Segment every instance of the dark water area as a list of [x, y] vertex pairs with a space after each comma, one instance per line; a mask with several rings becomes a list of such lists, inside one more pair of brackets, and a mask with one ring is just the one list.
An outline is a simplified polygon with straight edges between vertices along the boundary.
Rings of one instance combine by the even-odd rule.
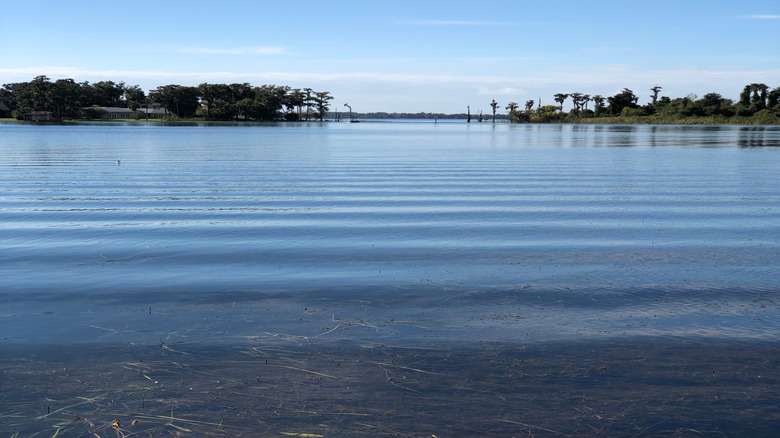
[[390, 122], [360, 123], [223, 125], [91, 124], [58, 125], [0, 124], [0, 431], [8, 436], [698, 436], [772, 436], [780, 424], [777, 394], [780, 291], [780, 128], [773, 127], [592, 126]]
[[19, 431], [22, 436], [148, 436], [533, 436], [540, 437], [569, 436], [775, 436], [780, 423], [777, 407], [778, 364], [780, 353], [775, 346], [684, 340], [662, 342], [628, 339], [592, 343], [557, 341], [537, 344], [487, 343], [430, 346], [303, 342], [289, 339], [243, 347], [195, 346], [190, 344], [130, 345], [102, 345], [88, 349], [56, 346], [50, 349], [11, 348], [14, 359], [3, 362], [4, 430]]

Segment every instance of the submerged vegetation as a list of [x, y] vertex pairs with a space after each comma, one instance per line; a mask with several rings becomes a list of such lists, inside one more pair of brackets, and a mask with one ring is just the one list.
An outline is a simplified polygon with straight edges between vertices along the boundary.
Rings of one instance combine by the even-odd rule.
[[[517, 111], [518, 103], [512, 102], [508, 103], [509, 120], [516, 123], [598, 123], [645, 124], [780, 124], [780, 87], [770, 90], [769, 85], [753, 83], [745, 86], [737, 103], [717, 93], [708, 93], [700, 98], [693, 93], [685, 97], [672, 99], [667, 96], [658, 97], [663, 87], [657, 85], [651, 88], [651, 102], [642, 106], [638, 104], [639, 98], [632, 90], [625, 88], [619, 93], [610, 97], [580, 93], [559, 93], [554, 96], [555, 105], [541, 105], [541, 101], [530, 100], [525, 103], [525, 110]], [[572, 108], [569, 112], [564, 112], [564, 105], [567, 100], [571, 102]], [[592, 101], [593, 109], [588, 107]]]
[[504, 345], [487, 342], [476, 346], [387, 346], [379, 344], [355, 345], [347, 342], [299, 343], [276, 338], [262, 343], [231, 348], [182, 344], [155, 346], [53, 346], [47, 351], [9, 346], [0, 361], [0, 375], [6, 376], [4, 405], [0, 412], [0, 428], [12, 437], [45, 436], [129, 437], [134, 436], [271, 436], [324, 437], [331, 436], [402, 437], [423, 436], [774, 436], [780, 422], [774, 381], [778, 380], [778, 350], [770, 345], [745, 345], [667, 340], [658, 342], [636, 339], [603, 343], [597, 348], [587, 343], [557, 342], [541, 345]]

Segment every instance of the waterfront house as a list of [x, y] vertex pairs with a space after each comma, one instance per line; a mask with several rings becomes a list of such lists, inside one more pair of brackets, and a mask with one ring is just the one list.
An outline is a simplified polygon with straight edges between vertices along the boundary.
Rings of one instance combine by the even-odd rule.
[[93, 106], [80, 108], [87, 118], [99, 118], [112, 120], [117, 119], [164, 119], [167, 115], [166, 110], [157, 107], [149, 108], [138, 108], [135, 110], [129, 108], [117, 107], [109, 107]]
[[167, 110], [157, 107], [151, 108], [138, 108], [136, 111], [137, 118], [142, 119], [162, 119], [168, 116]]
[[94, 106], [90, 107], [85, 107], [81, 108], [89, 118], [116, 119], [130, 119], [134, 117], [133, 110], [128, 108], [114, 107], [109, 107]]
[[53, 121], [54, 119], [52, 112], [48, 111], [34, 111], [28, 112], [23, 114], [23, 118], [25, 121], [44, 122]]

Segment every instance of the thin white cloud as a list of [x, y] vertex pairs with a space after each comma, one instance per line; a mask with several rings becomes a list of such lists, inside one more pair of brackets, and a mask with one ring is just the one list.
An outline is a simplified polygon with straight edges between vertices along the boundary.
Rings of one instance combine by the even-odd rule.
[[740, 18], [749, 19], [780, 19], [780, 15], [762, 14], [756, 14], [752, 15], [745, 15], [740, 17]]
[[405, 83], [416, 84], [480, 83], [498, 83], [511, 79], [507, 78], [485, 76], [464, 76], [417, 74], [401, 74], [365, 72], [359, 73], [315, 73], [281, 72], [245, 73], [227, 72], [177, 72], [155, 71], [113, 70], [93, 70], [71, 67], [49, 66], [13, 68], [0, 68], [0, 74], [29, 75], [46, 75], [53, 78], [70, 77], [76, 78], [89, 77], [103, 77], [118, 79], [124, 78], [182, 80], [270, 80], [333, 81], [370, 82]]
[[456, 83], [489, 85], [494, 84], [500, 86], [492, 90], [518, 91], [507, 84], [526, 84], [530, 85], [570, 83], [583, 85], [637, 80], [655, 82], [662, 79], [698, 81], [705, 78], [741, 78], [765, 81], [780, 76], [780, 69], [753, 70], [715, 71], [692, 69], [642, 70], [625, 65], [603, 65], [592, 67], [562, 68], [540, 71], [531, 75], [495, 76], [381, 73], [367, 72], [343, 73], [260, 72], [256, 73], [246, 73], [222, 71], [202, 72], [181, 72], [134, 70], [94, 70], [75, 67], [55, 66], [45, 66], [14, 68], [0, 68], [0, 74], [13, 75], [45, 75], [55, 78], [67, 77], [156, 78], [203, 78], [246, 79], [250, 78], [293, 79], [325, 81], [398, 82], [426, 84], [431, 83], [441, 84]]
[[521, 95], [525, 94], [525, 90], [519, 88], [511, 87], [494, 88], [484, 87], [478, 87], [478, 95], [499, 96], [514, 96]]
[[201, 72], [182, 72], [127, 70], [93, 70], [74, 67], [46, 66], [15, 68], [0, 68], [0, 74], [8, 76], [25, 76], [46, 75], [54, 79], [67, 77], [78, 78], [109, 78], [117, 80], [150, 79], [181, 80], [229, 80], [310, 81], [325, 82], [344, 81], [369, 83], [374, 82], [420, 84], [455, 84], [478, 85], [491, 92], [502, 92], [506, 94], [523, 91], [512, 84], [521, 84], [525, 87], [563, 85], [585, 87], [608, 84], [623, 84], [633, 82], [649, 83], [674, 82], [698, 83], [704, 80], [721, 80], [736, 79], [751, 82], [771, 80], [780, 76], [780, 69], [755, 70], [713, 71], [690, 69], [642, 70], [623, 65], [605, 65], [588, 68], [560, 68], [523, 75], [511, 76], [492, 76], [378, 73], [371, 72], [349, 73], [321, 73], [275, 72], [244, 73], [223, 71]]
[[179, 53], [200, 54], [231, 55], [278, 55], [288, 53], [286, 47], [274, 46], [239, 47], [233, 48], [216, 48], [191, 46], [175, 49], [175, 51]]

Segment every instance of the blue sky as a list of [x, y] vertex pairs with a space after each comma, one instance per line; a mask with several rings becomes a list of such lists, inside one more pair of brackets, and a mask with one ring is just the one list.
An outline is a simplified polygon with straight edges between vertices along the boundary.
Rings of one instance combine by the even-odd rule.
[[145, 91], [166, 84], [196, 85], [202, 82], [272, 84], [332, 92], [334, 108], [348, 102], [355, 111], [432, 112], [489, 112], [491, 98], [503, 105], [541, 98], [543, 104], [553, 104], [553, 94], [576, 92], [609, 96], [629, 87], [646, 103], [653, 85], [663, 86], [662, 95], [673, 97], [716, 92], [735, 100], [745, 83], [758, 82], [780, 88], [780, 0], [534, 1], [406, 1], [335, 0], [263, 1], [182, 1], [134, 2], [60, 0], [35, 2], [35, 6], [16, 0], [0, 0], [0, 83], [28, 81], [38, 74], [81, 81], [111, 80], [140, 85]]

